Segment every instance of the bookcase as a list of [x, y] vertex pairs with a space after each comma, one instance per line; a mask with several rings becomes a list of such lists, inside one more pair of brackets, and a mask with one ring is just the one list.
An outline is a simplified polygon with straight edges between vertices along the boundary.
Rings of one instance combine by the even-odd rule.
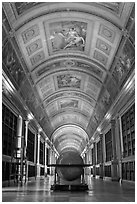
[[111, 165], [107, 165], [109, 166], [104, 166], [105, 176], [107, 177], [111, 177]]
[[28, 161], [34, 162], [34, 152], [35, 138], [35, 134], [33, 134], [28, 128], [28, 133], [27, 148], [27, 157]]
[[11, 156], [12, 152], [14, 148], [14, 138], [16, 137], [17, 131], [17, 118], [3, 103], [2, 106], [2, 151], [3, 149], [2, 153], [5, 155]]
[[[2, 105], [2, 153], [3, 155], [10, 156], [9, 158], [11, 157], [14, 147], [14, 142], [17, 132], [17, 116], [8, 108], [3, 104]], [[10, 169], [10, 159], [6, 160], [3, 160], [2, 163], [2, 181], [8, 180], [9, 179]], [[13, 166], [12, 163], [11, 165]], [[13, 171], [13, 168], [12, 169]]]
[[101, 143], [100, 140], [97, 144], [97, 163], [98, 165], [101, 161], [101, 154], [102, 156], [101, 147]]
[[45, 142], [40, 141], [40, 164], [43, 164], [44, 166], [45, 162], [44, 160], [45, 156]]
[[127, 180], [135, 181], [135, 164], [134, 157], [133, 157], [135, 154], [135, 104], [134, 104], [122, 115], [121, 119], [122, 129], [123, 148], [123, 157], [124, 159], [129, 158], [131, 158], [130, 160], [128, 159], [128, 161], [123, 161], [122, 164], [122, 179]]
[[106, 162], [113, 160], [112, 159], [112, 142], [111, 129], [105, 134], [105, 141], [106, 155]]
[[123, 147], [123, 156], [124, 158], [132, 155], [135, 155], [135, 104], [133, 104], [128, 110], [121, 118], [122, 130]]
[[131, 161], [129, 162], [123, 162], [122, 165], [122, 179], [127, 180], [135, 181], [135, 161]]

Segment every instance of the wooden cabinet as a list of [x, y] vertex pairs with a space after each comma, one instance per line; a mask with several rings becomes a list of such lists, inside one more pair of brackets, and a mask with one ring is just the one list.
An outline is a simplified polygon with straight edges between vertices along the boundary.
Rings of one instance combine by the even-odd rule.
[[113, 160], [112, 159], [112, 142], [111, 129], [105, 134], [105, 141], [106, 155], [106, 162]]
[[5, 155], [11, 156], [12, 152], [12, 151], [14, 148], [14, 140], [16, 136], [17, 132], [17, 118], [3, 103], [2, 105], [2, 153]]
[[44, 166], [45, 162], [45, 142], [42, 143], [40, 140], [40, 164], [43, 164]]
[[28, 128], [28, 133], [27, 148], [27, 160], [33, 162], [34, 162], [34, 150], [35, 138], [35, 134], [33, 134]]
[[123, 156], [124, 158], [132, 155], [135, 155], [135, 105], [136, 104], [132, 105], [128, 111], [121, 117], [122, 129], [123, 146]]
[[135, 181], [135, 161], [131, 161], [129, 162], [123, 162], [122, 165], [122, 179], [127, 180]]
[[111, 165], [106, 166], [104, 167], [105, 173], [106, 178], [107, 177], [111, 177]]
[[102, 156], [101, 147], [101, 143], [100, 140], [97, 144], [97, 163], [98, 165], [101, 161], [101, 154]]

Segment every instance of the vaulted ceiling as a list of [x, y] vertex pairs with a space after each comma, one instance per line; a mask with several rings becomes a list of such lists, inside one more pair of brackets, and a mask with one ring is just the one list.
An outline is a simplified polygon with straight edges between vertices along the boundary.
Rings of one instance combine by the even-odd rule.
[[[16, 90], [16, 94], [22, 99], [42, 128], [46, 134], [51, 140], [59, 153], [65, 150], [70, 149], [76, 150], [81, 153], [110, 107], [120, 91], [127, 75], [133, 66], [134, 62], [134, 13], [132, 10], [135, 3], [115, 2], [116, 3], [108, 2], [104, 3], [90, 2], [73, 3], [67, 2], [47, 2], [43, 3], [29, 2], [15, 2], [13, 3], [3, 3], [3, 68], [13, 83]], [[131, 39], [127, 36], [130, 32]]]

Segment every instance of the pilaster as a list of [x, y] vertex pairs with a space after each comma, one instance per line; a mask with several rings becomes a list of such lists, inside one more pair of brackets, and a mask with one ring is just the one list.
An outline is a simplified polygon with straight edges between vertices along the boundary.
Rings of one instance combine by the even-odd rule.
[[93, 146], [93, 177], [96, 177], [96, 143], [94, 141]]
[[119, 181], [118, 170], [118, 162], [117, 158], [116, 145], [116, 139], [115, 128], [115, 124], [116, 124], [115, 120], [111, 120], [111, 128], [112, 142], [112, 146], [113, 158], [111, 162], [111, 169], [112, 181]]
[[103, 163], [103, 134], [100, 134], [100, 147], [101, 149], [100, 153], [101, 151], [100, 160], [100, 178], [103, 179], [103, 168], [104, 170]]

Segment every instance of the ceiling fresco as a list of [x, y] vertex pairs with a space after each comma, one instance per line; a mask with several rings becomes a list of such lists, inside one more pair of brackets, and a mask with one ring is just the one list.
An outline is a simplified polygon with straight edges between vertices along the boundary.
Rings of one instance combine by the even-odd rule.
[[[59, 153], [69, 149], [76, 150], [81, 153], [97, 128], [103, 118], [113, 103], [125, 82], [127, 76], [134, 68], [135, 54], [134, 41], [135, 37], [134, 12], [133, 3], [115, 2], [85, 2], [78, 3], [62, 2], [16, 2], [12, 3], [8, 2], [3, 4], [3, 57], [3, 68], [8, 76], [15, 86], [18, 93], [34, 116], [46, 134], [52, 141]], [[62, 134], [57, 132], [62, 130]], [[82, 135], [86, 135], [85, 140]]]

